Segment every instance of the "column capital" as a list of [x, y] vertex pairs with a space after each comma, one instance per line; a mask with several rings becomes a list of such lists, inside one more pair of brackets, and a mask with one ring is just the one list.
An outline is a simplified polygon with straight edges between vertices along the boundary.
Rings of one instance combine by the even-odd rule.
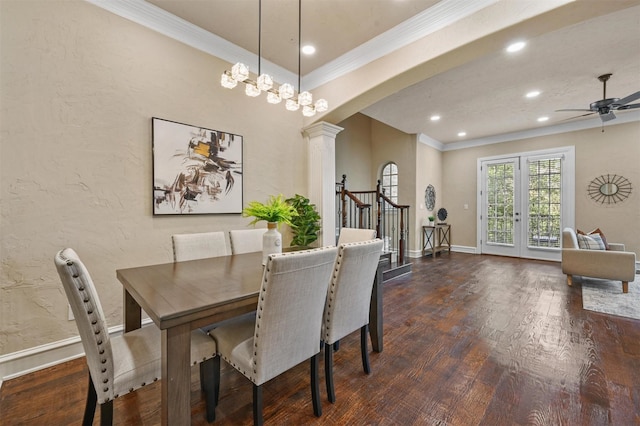
[[336, 135], [344, 129], [344, 128], [325, 122], [319, 122], [307, 127], [303, 128], [303, 135], [312, 138], [322, 136], [329, 136], [335, 138]]

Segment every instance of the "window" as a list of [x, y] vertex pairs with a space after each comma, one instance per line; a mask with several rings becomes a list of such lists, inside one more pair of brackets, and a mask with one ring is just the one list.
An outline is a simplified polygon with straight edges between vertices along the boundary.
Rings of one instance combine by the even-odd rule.
[[385, 194], [392, 202], [397, 204], [398, 200], [398, 169], [396, 163], [389, 163], [384, 166], [382, 173], [382, 188]]
[[529, 162], [529, 202], [528, 243], [530, 247], [548, 247], [559, 248], [561, 232], [561, 196], [562, 182], [561, 157], [534, 161]]

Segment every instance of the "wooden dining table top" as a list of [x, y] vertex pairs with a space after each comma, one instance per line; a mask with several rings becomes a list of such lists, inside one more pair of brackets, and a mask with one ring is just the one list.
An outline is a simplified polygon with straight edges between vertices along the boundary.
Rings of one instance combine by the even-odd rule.
[[234, 309], [246, 310], [247, 305], [256, 304], [261, 284], [263, 269], [261, 252], [251, 253], [188, 261], [175, 262], [116, 270], [117, 277], [125, 289], [138, 303], [160, 329], [167, 329], [179, 323], [191, 322], [194, 329], [201, 325], [198, 320], [210, 321], [216, 316], [222, 318], [232, 316]]

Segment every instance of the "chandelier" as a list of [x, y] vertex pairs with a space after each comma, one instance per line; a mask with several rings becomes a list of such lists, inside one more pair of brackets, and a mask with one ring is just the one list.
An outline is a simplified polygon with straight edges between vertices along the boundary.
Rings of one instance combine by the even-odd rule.
[[258, 59], [258, 76], [256, 80], [250, 79], [249, 68], [245, 64], [238, 62], [231, 69], [231, 71], [226, 70], [222, 73], [221, 80], [221, 85], [226, 88], [231, 89], [235, 88], [239, 83], [245, 83], [245, 95], [252, 97], [257, 97], [264, 91], [267, 95], [267, 102], [274, 104], [281, 103], [284, 99], [286, 109], [292, 111], [296, 111], [302, 108], [302, 114], [307, 117], [313, 116], [318, 112], [325, 112], [328, 108], [328, 102], [324, 99], [318, 99], [314, 104], [312, 94], [307, 91], [300, 91], [301, 71], [301, 0], [298, 0], [299, 11], [298, 34], [298, 82], [297, 93], [291, 84], [285, 83], [276, 88], [272, 77], [265, 73], [261, 73], [261, 0], [259, 0]]

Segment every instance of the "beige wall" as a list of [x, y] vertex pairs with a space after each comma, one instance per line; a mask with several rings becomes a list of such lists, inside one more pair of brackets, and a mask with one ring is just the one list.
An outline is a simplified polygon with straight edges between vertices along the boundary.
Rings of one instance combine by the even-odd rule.
[[[412, 211], [416, 217], [413, 233], [415, 237], [412, 241], [416, 244], [411, 244], [411, 249], [416, 250], [421, 250], [422, 244], [422, 227], [429, 216], [433, 215], [437, 220], [437, 210], [442, 207], [448, 208], [443, 203], [442, 166], [442, 152], [436, 149], [418, 142], [415, 168], [416, 173], [415, 201], [412, 205]], [[434, 187], [436, 194], [436, 201], [434, 209], [430, 211], [427, 210], [425, 204], [425, 190], [430, 183]], [[445, 222], [449, 223], [449, 217]]]
[[[640, 122], [616, 125], [612, 122], [606, 125], [603, 132], [598, 128], [546, 136], [459, 150], [444, 152], [442, 165], [443, 173], [443, 189], [442, 200], [448, 211], [451, 223], [455, 231], [453, 244], [463, 246], [476, 247], [477, 212], [476, 203], [477, 184], [476, 171], [478, 158], [566, 146], [575, 146], [576, 166], [575, 187], [576, 227], [585, 231], [600, 227], [609, 241], [625, 243], [627, 250], [636, 252], [640, 257]], [[587, 195], [587, 186], [591, 180], [602, 174], [621, 174], [632, 182], [633, 189], [630, 197], [624, 202], [608, 206], [596, 203]], [[464, 204], [469, 204], [469, 210], [462, 209]]]
[[357, 191], [375, 189], [376, 181], [370, 177], [376, 173], [372, 171], [372, 149], [371, 118], [359, 113], [346, 120], [338, 124], [343, 129], [336, 137], [336, 182], [342, 182], [342, 176], [346, 174], [347, 178], [347, 189]]
[[53, 255], [63, 247], [74, 247], [89, 267], [101, 298], [109, 325], [121, 324], [122, 289], [115, 275], [115, 269], [172, 260], [170, 236], [175, 233], [244, 228], [250, 220], [236, 215], [213, 215], [185, 217], [152, 217], [151, 120], [153, 116], [244, 135], [244, 202], [266, 199], [269, 194], [307, 193], [306, 168], [307, 149], [301, 135], [302, 116], [260, 100], [247, 98], [239, 87], [232, 91], [220, 87], [219, 75], [230, 65], [83, 1], [4, 1], [0, 1], [1, 96], [0, 131], [0, 256], [0, 355], [78, 335], [74, 321], [67, 321], [67, 302], [53, 264]]

